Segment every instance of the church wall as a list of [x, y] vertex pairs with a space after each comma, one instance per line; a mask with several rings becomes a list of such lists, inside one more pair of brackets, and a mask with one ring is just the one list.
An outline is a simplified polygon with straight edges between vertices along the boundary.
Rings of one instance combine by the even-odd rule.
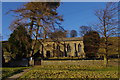
[[[63, 55], [61, 56], [65, 57], [65, 53], [64, 55], [66, 49], [67, 54], [67, 58], [69, 56], [76, 56], [75, 52], [76, 50], [77, 51], [77, 56], [81, 56], [81, 54], [84, 54], [82, 56], [85, 55], [84, 50], [84, 48], [83, 41], [63, 41], [65, 42], [61, 41], [60, 43], [54, 42], [46, 42], [42, 45], [44, 45], [43, 53], [44, 51], [44, 57], [48, 57], [46, 56], [49, 52], [50, 53], [50, 57], [54, 57], [53, 56], [55, 53], [57, 57], [57, 54], [59, 56]], [[78, 53], [78, 46], [80, 43], [81, 47], [80, 53], [79, 51]], [[69, 44], [71, 50], [68, 52], [67, 47]], [[42, 50], [42, 46], [40, 46], [40, 50]], [[61, 53], [59, 55], [57, 52], [58, 51]], [[54, 51], [52, 50], [56, 50], [56, 52], [52, 52]], [[75, 51], [75, 44], [76, 45], [76, 49]], [[66, 47], [64, 47], [65, 45]], [[54, 48], [55, 46], [55, 49]], [[60, 50], [58, 50], [58, 49], [59, 49]]]

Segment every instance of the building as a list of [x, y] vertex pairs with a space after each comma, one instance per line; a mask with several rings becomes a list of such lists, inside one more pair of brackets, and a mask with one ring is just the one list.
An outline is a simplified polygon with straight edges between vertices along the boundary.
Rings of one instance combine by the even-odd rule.
[[75, 37], [71, 38], [67, 38], [53, 39], [45, 39], [42, 44], [41, 46], [40, 44], [40, 53], [43, 54], [44, 57], [85, 57], [84, 49], [83, 38], [81, 37]]

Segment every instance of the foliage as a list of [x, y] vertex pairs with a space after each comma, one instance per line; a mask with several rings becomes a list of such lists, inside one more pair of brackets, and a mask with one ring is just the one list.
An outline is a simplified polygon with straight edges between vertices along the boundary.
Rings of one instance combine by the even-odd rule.
[[30, 34], [29, 36], [26, 30], [23, 26], [20, 25], [20, 26], [16, 28], [10, 36], [10, 39], [9, 37], [8, 41], [10, 44], [10, 51], [13, 56], [14, 54], [14, 59], [20, 59], [24, 57], [24, 58], [28, 57], [31, 49], [31, 45], [32, 39], [30, 38]]
[[4, 55], [4, 51], [2, 49], [2, 66], [5, 66], [5, 60]]
[[10, 45], [8, 41], [2, 41], [2, 48], [4, 52], [10, 52]]
[[75, 30], [71, 30], [70, 35], [70, 37], [76, 37], [77, 35], [77, 31]]
[[98, 32], [94, 31], [90, 31], [86, 33], [83, 38], [84, 48], [85, 54], [86, 52], [86, 57], [91, 58], [92, 58], [96, 57], [96, 53], [98, 53], [100, 41], [100, 37]]
[[19, 78], [23, 79], [27, 79], [36, 78], [38, 79], [43, 78], [118, 78], [118, 74], [117, 67], [110, 67], [106, 68], [102, 66], [89, 66], [73, 65], [41, 65], [43, 66], [39, 66], [33, 67], [35, 68], [31, 70], [21, 77]]
[[56, 30], [53, 32], [48, 33], [49, 38], [63, 38], [67, 37], [67, 31], [64, 31], [59, 29], [57, 30]]

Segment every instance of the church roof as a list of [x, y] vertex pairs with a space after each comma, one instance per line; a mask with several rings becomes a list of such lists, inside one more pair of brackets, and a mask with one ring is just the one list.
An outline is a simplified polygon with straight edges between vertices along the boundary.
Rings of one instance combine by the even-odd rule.
[[50, 39], [46, 39], [44, 40], [48, 42], [57, 41], [83, 41], [83, 37], [72, 37], [70, 38], [56, 38]]
[[[49, 42], [58, 41], [83, 41], [83, 37], [71, 37], [69, 38], [51, 38], [43, 39], [39, 39], [41, 40]], [[8, 43], [8, 41], [0, 41], [0, 42], [4, 43]], [[35, 40], [34, 38], [33, 41]]]

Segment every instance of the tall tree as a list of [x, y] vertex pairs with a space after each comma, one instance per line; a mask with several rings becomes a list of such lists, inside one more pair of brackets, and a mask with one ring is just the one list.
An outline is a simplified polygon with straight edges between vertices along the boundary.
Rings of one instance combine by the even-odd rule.
[[20, 26], [16, 28], [10, 36], [10, 39], [9, 37], [8, 41], [10, 44], [10, 49], [11, 55], [14, 55], [12, 57], [17, 60], [18, 59], [26, 58], [29, 57], [30, 52], [31, 48], [31, 44], [32, 40], [26, 29], [22, 26], [20, 24]]
[[[20, 16], [17, 16], [17, 20], [13, 21], [13, 25], [15, 25], [19, 23], [24, 24], [22, 25], [26, 25], [26, 26], [29, 31], [29, 32], [31, 35], [34, 34], [34, 37], [39, 38], [46, 38], [47, 34], [47, 32], [54, 30], [55, 30], [55, 26], [59, 25], [57, 26], [61, 27], [60, 25], [60, 21], [63, 21], [62, 16], [58, 15], [57, 10], [57, 9], [60, 5], [60, 3], [58, 2], [28, 2], [30, 3], [26, 3], [25, 6], [24, 4], [22, 8], [16, 10], [12, 10], [13, 12], [18, 14]], [[11, 29], [14, 29], [12, 28], [16, 26], [11, 26]], [[26, 19], [26, 23], [25, 21]], [[41, 35], [42, 34], [44, 35]]]
[[107, 57], [109, 53], [109, 49], [110, 51], [109, 47], [111, 46], [111, 42], [109, 41], [111, 36], [113, 36], [117, 34], [118, 20], [118, 10], [119, 12], [118, 8], [118, 6], [119, 8], [118, 3], [108, 2], [110, 3], [106, 3], [106, 5], [104, 9], [99, 9], [95, 11], [95, 15], [96, 15], [99, 21], [97, 25], [96, 25], [98, 29], [98, 31], [101, 35], [103, 37], [102, 40], [101, 44], [103, 49], [104, 49], [104, 53], [103, 51], [104, 55], [104, 63], [107, 67], [108, 60], [108, 57]]
[[[54, 31], [56, 27], [58, 27], [62, 28], [60, 23], [62, 22], [60, 21], [64, 21], [63, 20], [62, 16], [58, 14], [57, 9], [60, 5], [60, 2], [29, 2], [25, 4], [20, 8], [16, 10], [11, 10], [15, 13], [19, 15], [18, 16], [16, 20], [14, 21], [13, 22], [11, 27], [9, 28], [13, 29], [16, 28], [15, 25], [21, 24], [25, 26], [25, 27], [29, 32], [29, 33], [33, 39], [34, 37], [36, 41], [33, 42], [33, 47], [32, 45], [33, 52], [35, 47], [35, 46], [39, 38], [40, 39], [45, 39], [47, 37], [47, 33], [49, 32], [53, 32]], [[43, 42], [42, 40], [42, 43], [39, 39], [39, 41], [42, 46]], [[33, 54], [33, 53], [34, 52], [30, 53]]]
[[76, 37], [77, 35], [77, 31], [75, 30], [71, 30], [70, 35], [70, 37]]
[[100, 41], [100, 37], [98, 32], [94, 31], [90, 31], [86, 33], [83, 38], [84, 48], [85, 54], [86, 52], [86, 57], [91, 58], [95, 58], [96, 57], [96, 53], [98, 53]]

